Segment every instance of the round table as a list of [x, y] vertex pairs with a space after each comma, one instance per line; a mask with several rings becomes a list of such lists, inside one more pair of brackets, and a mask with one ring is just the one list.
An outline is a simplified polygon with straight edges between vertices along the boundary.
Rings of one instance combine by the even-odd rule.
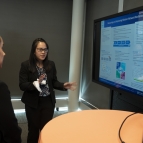
[[[115, 110], [84, 110], [82, 111], [72, 112], [61, 115], [53, 119], [45, 125], [45, 126], [41, 132], [39, 137], [39, 141], [38, 143], [89, 143], [121, 143], [118, 135], [119, 129], [123, 121], [128, 115], [132, 114], [132, 112], [121, 111]], [[140, 143], [142, 142], [143, 132], [143, 114], [137, 114], [129, 117], [125, 122], [121, 130], [121, 136], [122, 140], [126, 143]]]

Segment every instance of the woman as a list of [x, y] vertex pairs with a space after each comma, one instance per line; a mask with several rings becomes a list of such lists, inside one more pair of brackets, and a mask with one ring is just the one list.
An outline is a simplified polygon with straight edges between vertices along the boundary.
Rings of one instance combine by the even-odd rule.
[[52, 119], [54, 111], [55, 103], [55, 94], [54, 89], [63, 90], [63, 91], [69, 89], [74, 90], [76, 85], [76, 83], [75, 82], [71, 83], [67, 82], [66, 83], [62, 83], [57, 80], [56, 72], [56, 68], [54, 62], [49, 60], [48, 59], [48, 55], [49, 47], [45, 40], [41, 38], [36, 38], [33, 42], [30, 55], [29, 60], [22, 63], [19, 75], [19, 85], [21, 90], [24, 91], [22, 98], [22, 101], [25, 105], [26, 116], [28, 121], [28, 134], [27, 143], [36, 143], [38, 142], [39, 132], [43, 128], [46, 123]]
[[[0, 143], [21, 143], [21, 130], [18, 126], [17, 120], [14, 113], [11, 101], [10, 93], [7, 86], [4, 82], [0, 81]], [[3, 61], [5, 54], [2, 48], [3, 48], [3, 40], [1, 36], [0, 39], [0, 68], [2, 68]]]

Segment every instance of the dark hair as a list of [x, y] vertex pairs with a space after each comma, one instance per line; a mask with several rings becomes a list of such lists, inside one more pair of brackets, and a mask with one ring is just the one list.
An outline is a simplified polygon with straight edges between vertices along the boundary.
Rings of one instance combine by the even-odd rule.
[[[30, 70], [31, 72], [35, 72], [36, 68], [36, 64], [38, 60], [37, 59], [35, 54], [36, 48], [39, 42], [44, 42], [45, 43], [49, 53], [49, 47], [46, 41], [42, 38], [38, 38], [34, 40], [32, 44], [31, 50], [29, 58]], [[48, 52], [47, 55], [45, 59], [43, 61], [43, 67], [47, 72], [50, 68], [48, 57]]]

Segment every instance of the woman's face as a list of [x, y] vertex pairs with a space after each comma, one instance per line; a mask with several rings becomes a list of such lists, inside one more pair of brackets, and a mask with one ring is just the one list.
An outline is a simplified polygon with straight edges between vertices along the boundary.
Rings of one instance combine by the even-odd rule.
[[36, 58], [37, 56], [38, 61], [42, 61], [46, 58], [48, 50], [45, 43], [43, 42], [39, 42], [36, 48], [35, 52]]
[[3, 39], [0, 43], [0, 68], [2, 68], [3, 61], [5, 54], [3, 50]]

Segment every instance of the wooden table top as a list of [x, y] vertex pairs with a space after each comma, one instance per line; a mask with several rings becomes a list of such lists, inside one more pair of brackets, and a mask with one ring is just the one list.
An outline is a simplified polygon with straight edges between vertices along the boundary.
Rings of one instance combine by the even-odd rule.
[[[45, 126], [41, 132], [39, 138], [39, 143], [90, 143], [121, 143], [121, 142], [118, 135], [119, 129], [124, 119], [129, 115], [133, 113], [134, 112], [130, 112], [115, 110], [84, 110], [82, 111], [72, 112], [61, 115], [53, 119], [48, 123]], [[125, 122], [121, 130], [121, 136], [122, 140], [126, 143], [142, 143], [143, 133], [143, 114], [137, 114], [129, 117]]]

